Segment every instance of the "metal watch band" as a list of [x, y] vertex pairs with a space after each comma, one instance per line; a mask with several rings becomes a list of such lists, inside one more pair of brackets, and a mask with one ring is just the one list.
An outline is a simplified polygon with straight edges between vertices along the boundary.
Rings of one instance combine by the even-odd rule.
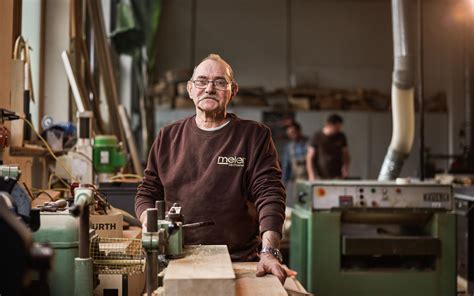
[[259, 254], [266, 253], [273, 255], [281, 264], [283, 261], [282, 255], [279, 249], [274, 248], [270, 247], [262, 247], [262, 248]]

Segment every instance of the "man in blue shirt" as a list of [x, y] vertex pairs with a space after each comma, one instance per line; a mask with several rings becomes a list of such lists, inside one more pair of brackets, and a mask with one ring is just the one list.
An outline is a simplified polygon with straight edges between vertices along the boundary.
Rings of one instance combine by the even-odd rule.
[[[292, 190], [292, 182], [299, 179], [307, 179], [306, 161], [307, 149], [307, 143], [308, 139], [301, 133], [301, 126], [297, 122], [293, 122], [287, 126], [286, 131], [287, 135], [290, 140], [290, 142], [285, 146], [282, 161], [282, 177], [287, 189], [287, 192]], [[293, 194], [287, 194], [287, 199], [291, 199]]]

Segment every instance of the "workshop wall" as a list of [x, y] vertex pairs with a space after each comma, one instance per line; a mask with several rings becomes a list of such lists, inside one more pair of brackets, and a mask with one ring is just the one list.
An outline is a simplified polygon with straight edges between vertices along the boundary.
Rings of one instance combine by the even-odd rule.
[[[242, 86], [261, 85], [268, 89], [287, 87], [292, 83], [311, 82], [323, 87], [352, 88], [373, 88], [388, 93], [390, 89], [393, 66], [391, 14], [390, 1], [264, 0], [255, 1], [249, 0], [236, 1], [198, 0], [193, 11], [192, 1], [180, 0], [164, 0], [158, 39], [158, 70], [160, 74], [171, 69], [192, 67], [210, 52], [219, 53], [232, 64]], [[463, 27], [449, 16], [453, 9], [451, 0], [428, 1], [425, 6], [425, 71], [426, 95], [430, 96], [445, 84], [451, 48], [458, 48], [459, 40], [452, 33]], [[413, 4], [413, 15], [417, 5]]]
[[292, 70], [297, 80], [315, 79], [317, 85], [333, 88], [373, 88], [386, 93], [390, 91], [392, 66], [392, 34], [390, 1], [292, 1], [292, 37], [291, 41], [292, 57]]
[[191, 35], [192, 27], [192, 16], [191, 3], [194, 1], [184, 0], [163, 0], [162, 10], [158, 32], [157, 61], [157, 68], [161, 75], [167, 70], [174, 69], [192, 68], [194, 63], [191, 58], [194, 56], [193, 45], [193, 39]]
[[[201, 0], [197, 1], [177, 0], [164, 0], [162, 19], [159, 27], [157, 66], [160, 76], [169, 69], [191, 68], [210, 52], [219, 53], [233, 65], [236, 77], [241, 86], [263, 86], [268, 90], [310, 82], [321, 87], [334, 88], [361, 88], [376, 89], [384, 93], [390, 94], [393, 59], [391, 16], [391, 4], [390, 0], [370, 1], [344, 0], [335, 1], [321, 0], [251, 0], [233, 1]], [[448, 147], [450, 153], [459, 153], [460, 140], [458, 135], [465, 122], [464, 107], [463, 63], [465, 59], [465, 15], [459, 1], [443, 0], [424, 1], [424, 87], [425, 97], [430, 97], [439, 92], [446, 93], [449, 109], [448, 122]], [[412, 1], [412, 14], [416, 16], [416, 1]]]
[[264, 0], [254, 1], [250, 0], [238, 1], [227, 0], [223, 1], [207, 0], [203, 1], [196, 1], [196, 22], [195, 55], [197, 62], [212, 52], [221, 54], [233, 66], [236, 78], [242, 86], [263, 86], [268, 89], [287, 85], [287, 33], [287, 21], [286, 0]]

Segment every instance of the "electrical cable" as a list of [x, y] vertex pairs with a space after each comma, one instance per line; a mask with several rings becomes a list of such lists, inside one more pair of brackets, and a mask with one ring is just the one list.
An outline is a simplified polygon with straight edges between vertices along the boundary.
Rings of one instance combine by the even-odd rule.
[[120, 179], [133, 178], [142, 180], [143, 176], [136, 174], [120, 174], [110, 177], [111, 180]]
[[31, 191], [29, 187], [27, 186], [26, 182], [22, 182], [23, 186], [28, 194], [28, 195], [30, 199], [30, 201], [33, 201], [34, 200], [34, 196]]
[[47, 188], [43, 189], [37, 189], [31, 190], [36, 193], [40, 191], [51, 190], [55, 191], [59, 191], [70, 192], [70, 189], [66, 188], [54, 188], [50, 189]]
[[45, 190], [40, 190], [36, 192], [35, 193], [35, 199], [39, 197], [39, 195], [43, 194], [43, 193], [49, 197], [51, 201], [55, 201], [54, 200], [51, 194], [50, 194]]
[[83, 157], [92, 165], [93, 165], [93, 163], [92, 159], [85, 154], [85, 153], [72, 149], [70, 152], [74, 153]]
[[51, 173], [48, 182], [48, 189], [51, 190], [56, 190], [56, 188], [51, 188], [52, 184], [52, 178], [55, 177], [57, 178], [59, 182], [66, 186], [67, 190], [70, 190], [70, 185], [66, 183], [66, 182], [62, 180], [62, 178], [57, 175], [53, 173]]

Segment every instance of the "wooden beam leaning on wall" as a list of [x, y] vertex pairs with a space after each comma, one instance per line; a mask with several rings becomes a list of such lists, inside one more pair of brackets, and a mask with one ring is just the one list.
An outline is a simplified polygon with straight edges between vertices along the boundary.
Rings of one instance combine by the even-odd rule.
[[111, 128], [115, 133], [120, 141], [125, 142], [126, 138], [124, 132], [124, 128], [122, 123], [119, 119], [118, 111], [119, 101], [117, 85], [112, 62], [111, 49], [107, 40], [102, 9], [100, 1], [92, 0], [87, 0], [87, 9], [92, 25], [94, 32], [95, 41], [100, 68], [104, 82], [105, 91], [110, 114], [110, 124]]
[[87, 49], [86, 44], [83, 38], [80, 43], [80, 47], [79, 51], [84, 63], [85, 83], [89, 85], [90, 89], [90, 93], [92, 94], [91, 108], [94, 113], [94, 119], [97, 125], [97, 132], [100, 134], [104, 134], [105, 132], [104, 122], [100, 110], [100, 99], [90, 66], [90, 62]]
[[76, 80], [76, 83], [87, 110], [93, 111], [94, 115], [93, 120], [95, 134], [105, 134], [104, 122], [99, 107], [100, 103], [100, 99], [98, 95], [97, 88], [91, 74], [90, 63], [84, 33], [84, 21], [85, 1], [81, 0], [72, 0], [70, 5], [71, 9], [71, 21], [70, 30], [71, 44], [70, 48], [71, 58], [71, 63]]

